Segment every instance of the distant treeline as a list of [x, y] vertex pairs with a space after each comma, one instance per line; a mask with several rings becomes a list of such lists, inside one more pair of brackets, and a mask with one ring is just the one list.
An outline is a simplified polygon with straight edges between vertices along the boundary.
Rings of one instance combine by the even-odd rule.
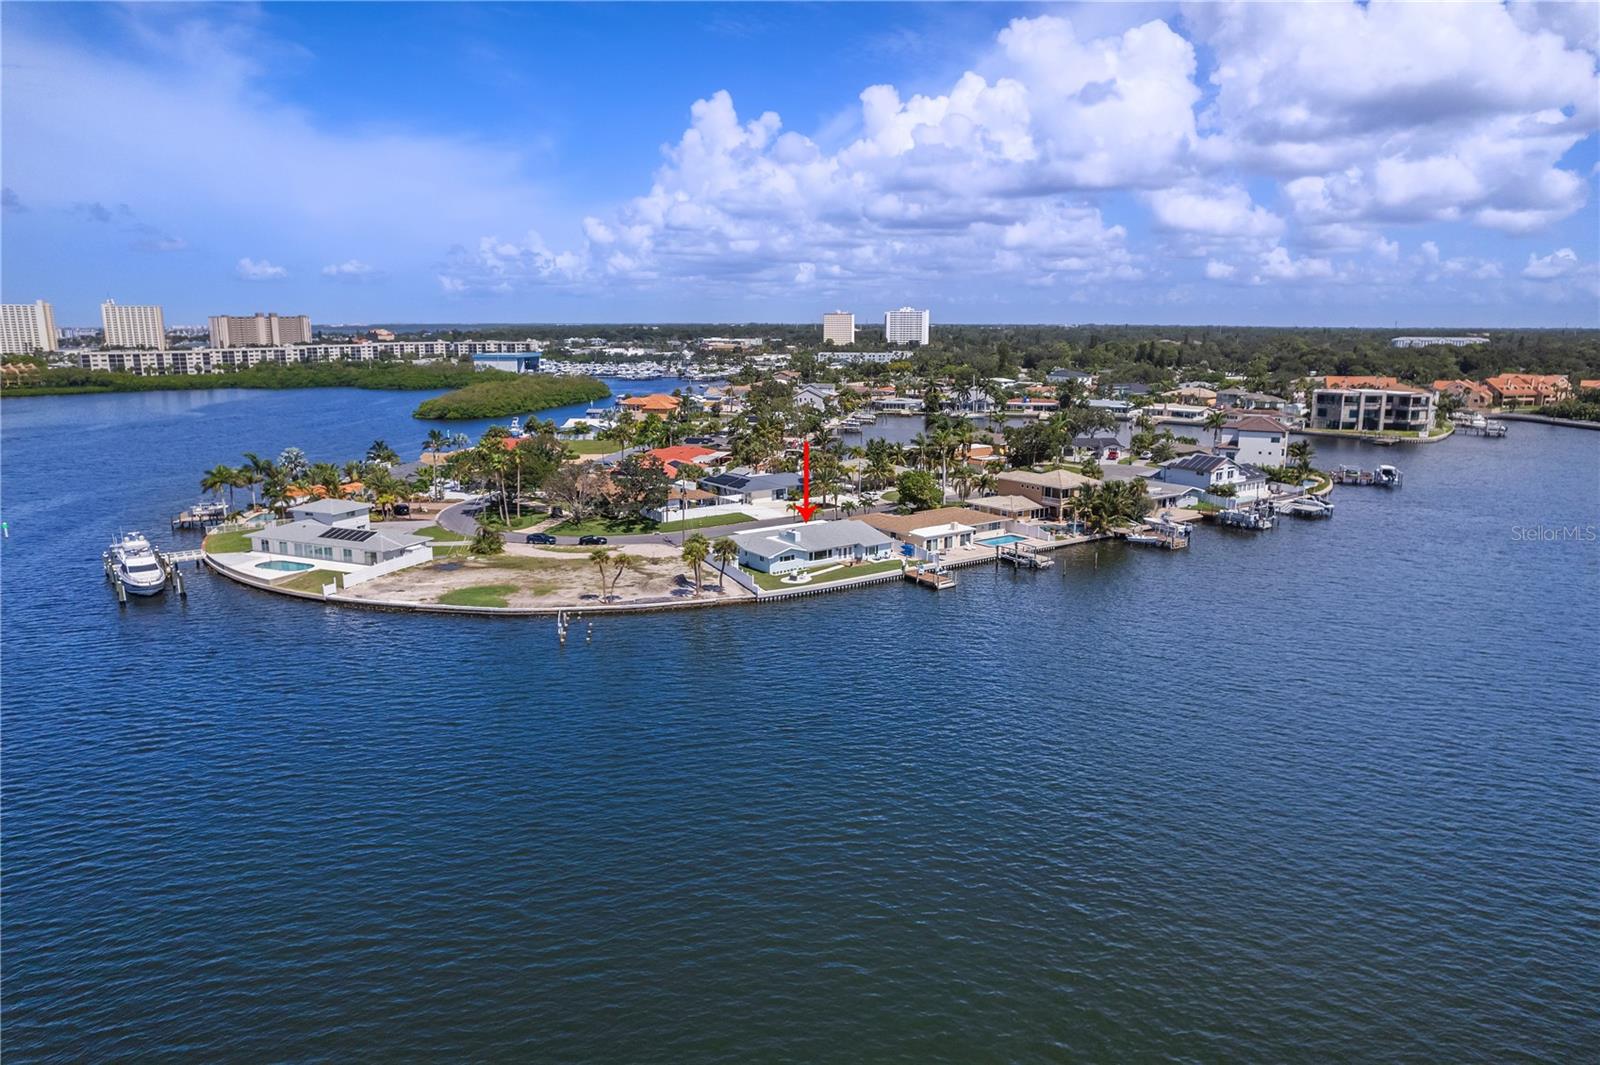
[[375, 363], [367, 364], [333, 362], [302, 365], [264, 365], [231, 373], [190, 375], [174, 374], [148, 376], [92, 370], [33, 368], [14, 378], [5, 374], [4, 397], [227, 388], [278, 389], [329, 387], [352, 387], [383, 390], [424, 390], [461, 387], [491, 371], [474, 371], [470, 364], [447, 362], [420, 365], [404, 363]]
[[449, 393], [423, 401], [414, 412], [416, 418], [448, 420], [495, 418], [596, 401], [610, 396], [610, 390], [603, 382], [591, 377], [576, 377], [495, 373]]

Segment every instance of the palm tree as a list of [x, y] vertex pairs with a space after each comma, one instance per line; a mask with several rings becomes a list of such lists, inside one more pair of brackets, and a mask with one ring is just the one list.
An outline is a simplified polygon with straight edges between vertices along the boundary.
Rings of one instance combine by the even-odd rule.
[[199, 485], [203, 492], [215, 491], [220, 502], [225, 489], [229, 494], [231, 503], [231, 491], [237, 482], [238, 474], [235, 469], [223, 464], [219, 464], [204, 473]]
[[263, 459], [254, 453], [247, 452], [242, 455], [246, 463], [242, 468], [248, 471], [250, 475], [250, 485], [252, 493], [252, 507], [256, 504], [255, 484], [264, 483], [276, 473], [276, 465], [270, 460]]
[[365, 458], [368, 463], [380, 463], [386, 466], [390, 466], [400, 461], [400, 456], [382, 439], [374, 441], [367, 450]]
[[1312, 443], [1306, 439], [1290, 444], [1287, 451], [1288, 456], [1294, 459], [1296, 466], [1304, 477], [1311, 467], [1311, 460], [1315, 452]]
[[233, 469], [233, 477], [229, 485], [230, 510], [233, 505], [232, 488], [252, 488], [252, 505], [254, 505], [254, 475], [249, 468], [241, 466]]
[[703, 534], [695, 533], [684, 540], [681, 553], [683, 560], [693, 568], [695, 579], [694, 593], [697, 598], [701, 591], [701, 576], [702, 568], [710, 554], [712, 544]]
[[601, 596], [602, 602], [606, 598], [607, 580], [606, 573], [607, 567], [611, 560], [611, 554], [609, 550], [604, 548], [597, 548], [588, 555], [591, 562], [596, 566], [601, 584]]
[[620, 579], [625, 572], [639, 567], [639, 559], [624, 552], [619, 552], [611, 558], [611, 563], [614, 568], [611, 580], [611, 597], [616, 598], [615, 590]]
[[1213, 431], [1213, 448], [1220, 441], [1220, 429], [1229, 421], [1226, 413], [1219, 409], [1213, 409], [1206, 414], [1203, 420], [1203, 426]]
[[719, 593], [725, 586], [727, 566], [737, 560], [739, 552], [737, 544], [729, 537], [725, 536], [719, 538], [712, 543], [712, 555], [720, 566]]

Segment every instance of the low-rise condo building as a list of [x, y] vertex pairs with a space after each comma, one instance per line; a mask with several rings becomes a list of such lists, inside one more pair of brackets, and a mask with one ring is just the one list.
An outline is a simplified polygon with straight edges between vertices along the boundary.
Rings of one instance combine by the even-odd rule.
[[1497, 403], [1495, 393], [1487, 385], [1464, 379], [1453, 380], [1447, 379], [1433, 381], [1433, 388], [1441, 397], [1448, 396], [1457, 401], [1464, 409], [1474, 411], [1484, 411], [1492, 409]]
[[1432, 391], [1401, 383], [1396, 378], [1380, 376], [1329, 376], [1324, 379], [1322, 386], [1312, 391], [1311, 428], [1369, 432], [1427, 432], [1433, 423], [1435, 414], [1435, 395]]
[[1504, 373], [1486, 379], [1485, 384], [1494, 394], [1500, 407], [1512, 408], [1550, 405], [1571, 397], [1572, 391], [1570, 380], [1565, 375]]

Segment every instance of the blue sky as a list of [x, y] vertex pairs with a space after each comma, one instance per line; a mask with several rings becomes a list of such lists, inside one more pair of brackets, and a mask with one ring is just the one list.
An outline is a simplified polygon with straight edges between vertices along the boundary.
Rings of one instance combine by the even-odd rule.
[[1103, 321], [1277, 324], [1600, 325], [1597, 18], [1594, 5], [1178, 5], [834, 4], [7, 5], [3, 18], [3, 297], [8, 302], [51, 299], [62, 324], [95, 324], [101, 299], [164, 304], [170, 324], [259, 309], [311, 314], [317, 323], [396, 321], [799, 321], [841, 306], [868, 320], [901, 303], [932, 307], [934, 321]]

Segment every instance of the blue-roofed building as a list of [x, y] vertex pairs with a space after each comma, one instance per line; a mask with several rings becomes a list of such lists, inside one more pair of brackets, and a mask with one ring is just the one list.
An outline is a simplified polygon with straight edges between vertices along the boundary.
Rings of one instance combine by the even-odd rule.
[[494, 352], [476, 353], [472, 356], [474, 369], [479, 370], [491, 369], [517, 373], [539, 373], [542, 353], [537, 350], [527, 352]]

